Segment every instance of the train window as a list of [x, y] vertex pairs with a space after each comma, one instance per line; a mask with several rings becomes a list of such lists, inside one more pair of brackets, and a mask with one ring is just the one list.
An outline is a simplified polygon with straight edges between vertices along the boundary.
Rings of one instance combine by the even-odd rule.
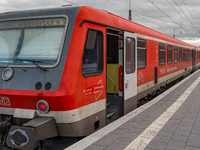
[[188, 50], [188, 56], [189, 58], [187, 59], [191, 60], [191, 50]]
[[173, 46], [169, 45], [168, 45], [167, 49], [168, 47], [167, 52], [168, 64], [172, 64], [172, 47]]
[[37, 64], [38, 65], [43, 65], [49, 67], [56, 65], [59, 61], [65, 28], [66, 18], [50, 18], [48, 19], [40, 19], [24, 20], [5, 22], [1, 22], [0, 25], [1, 30], [0, 33], [0, 43], [1, 47], [0, 56], [0, 65], [15, 65], [17, 66], [22, 65], [24, 67]]
[[200, 58], [200, 51], [199, 53], [199, 60]]
[[179, 62], [182, 62], [182, 48], [179, 47]]
[[174, 47], [174, 63], [177, 63], [178, 61], [178, 47]]
[[200, 52], [198, 50], [198, 52], [199, 56], [198, 54], [200, 60]]
[[200, 52], [198, 52], [199, 54], [199, 60], [200, 58]]
[[183, 49], [183, 62], [185, 62], [185, 49]]
[[188, 62], [190, 59], [190, 50], [188, 48]]
[[186, 51], [186, 61], [188, 61], [188, 55], [189, 57], [188, 52], [188, 48]]
[[165, 65], [165, 44], [161, 44], [160, 42], [159, 47], [159, 65]]
[[130, 37], [126, 38], [126, 72], [127, 74], [132, 73], [136, 72], [135, 71], [135, 39], [133, 38], [128, 38]]
[[192, 52], [193, 51], [189, 50], [189, 60], [192, 60]]
[[88, 32], [85, 47], [82, 59], [83, 66], [82, 67], [83, 75], [89, 75], [98, 74], [102, 72], [103, 68], [103, 35], [101, 31], [92, 30], [88, 30]]
[[141, 39], [137, 39], [137, 68], [139, 69], [147, 67], [146, 66], [146, 41]]

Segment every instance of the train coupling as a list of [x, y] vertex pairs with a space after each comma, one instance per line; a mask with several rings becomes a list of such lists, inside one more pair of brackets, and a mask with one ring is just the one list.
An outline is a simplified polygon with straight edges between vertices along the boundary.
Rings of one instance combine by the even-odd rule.
[[27, 150], [32, 150], [35, 148], [36, 142], [42, 140], [53, 137], [58, 136], [58, 133], [56, 125], [54, 118], [48, 118], [40, 117], [36, 117], [22, 126], [23, 127], [17, 126], [11, 126], [11, 127], [8, 133], [6, 141], [8, 147], [9, 147], [16, 149]]
[[0, 116], [0, 145], [6, 145], [6, 137], [9, 130], [12, 125], [11, 121], [11, 117], [10, 116], [6, 116], [3, 118], [1, 114]]

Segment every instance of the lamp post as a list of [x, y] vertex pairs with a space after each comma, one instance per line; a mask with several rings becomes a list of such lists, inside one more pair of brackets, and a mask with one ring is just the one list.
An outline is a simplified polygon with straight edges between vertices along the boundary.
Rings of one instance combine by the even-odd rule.
[[132, 17], [131, 6], [131, 0], [129, 0], [129, 20], [132, 21]]

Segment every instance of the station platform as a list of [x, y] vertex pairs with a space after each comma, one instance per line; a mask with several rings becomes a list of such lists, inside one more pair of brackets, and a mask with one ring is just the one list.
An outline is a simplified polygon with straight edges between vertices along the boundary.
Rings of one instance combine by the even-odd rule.
[[66, 150], [133, 150], [181, 150], [200, 150], [200, 70], [197, 71], [169, 89], [154, 99], [105, 127], [65, 149]]

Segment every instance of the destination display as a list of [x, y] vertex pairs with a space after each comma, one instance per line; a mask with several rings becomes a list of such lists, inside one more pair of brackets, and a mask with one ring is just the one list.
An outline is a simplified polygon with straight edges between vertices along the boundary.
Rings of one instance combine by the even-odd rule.
[[0, 22], [0, 29], [6, 29], [21, 28], [25, 28], [38, 27], [42, 27], [46, 26], [50, 27], [55, 26], [64, 26], [66, 22], [66, 18], [50, 18], [46, 19], [39, 19], [23, 20], [12, 21], [4, 22]]

